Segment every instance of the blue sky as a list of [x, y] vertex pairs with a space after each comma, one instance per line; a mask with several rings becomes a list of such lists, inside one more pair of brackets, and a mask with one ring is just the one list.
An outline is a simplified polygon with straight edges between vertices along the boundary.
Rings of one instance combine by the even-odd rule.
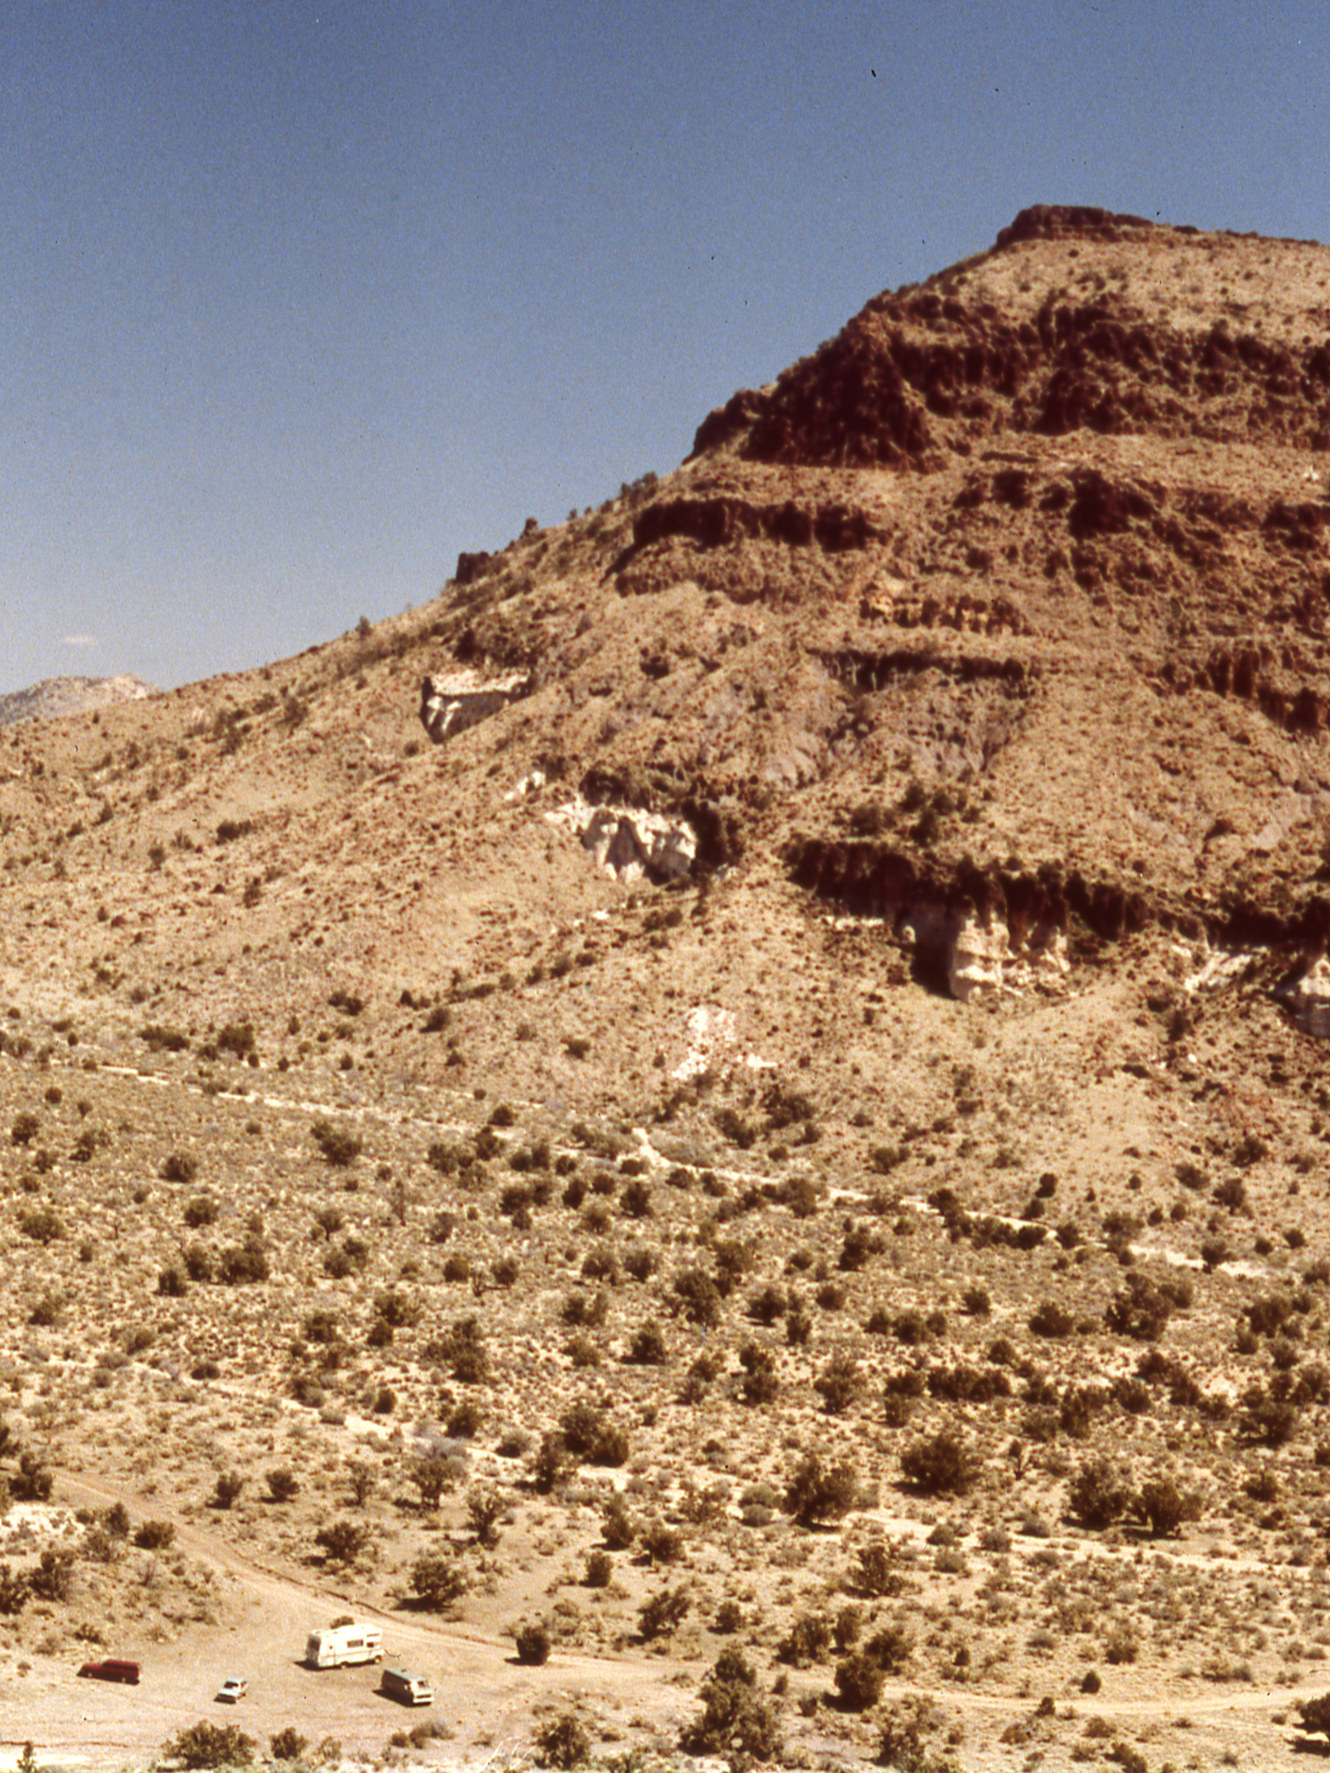
[[0, 324], [0, 693], [54, 674], [133, 672], [166, 686], [282, 656], [435, 595], [463, 548], [502, 546], [530, 514], [550, 523], [684, 457], [699, 419], [740, 386], [759, 384], [830, 335], [872, 295], [981, 249], [1028, 202], [1086, 202], [1203, 226], [1330, 239], [1329, 8], [1307, 4], [1114, 0], [855, 0], [808, 4], [623, 0], [472, 4], [411, 0], [9, 0], [0, 11]]

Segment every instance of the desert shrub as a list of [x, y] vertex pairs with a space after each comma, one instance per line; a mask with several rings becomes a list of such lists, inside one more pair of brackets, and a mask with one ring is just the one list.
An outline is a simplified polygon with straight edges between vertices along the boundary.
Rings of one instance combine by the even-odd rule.
[[206, 1228], [216, 1222], [220, 1209], [217, 1201], [207, 1196], [198, 1196], [187, 1201], [183, 1213], [184, 1222], [189, 1229]]
[[603, 1588], [608, 1586], [613, 1577], [613, 1561], [606, 1550], [598, 1548], [590, 1552], [588, 1556], [583, 1579], [586, 1586], [593, 1588]]
[[756, 1672], [737, 1649], [725, 1649], [699, 1689], [704, 1708], [702, 1717], [682, 1734], [681, 1745], [689, 1754], [740, 1756], [752, 1761], [769, 1762], [779, 1757], [780, 1741], [775, 1708], [758, 1685]]
[[324, 1552], [327, 1561], [334, 1564], [347, 1565], [353, 1564], [367, 1547], [372, 1537], [372, 1529], [365, 1523], [343, 1517], [316, 1531], [315, 1542]]
[[977, 1467], [972, 1455], [959, 1437], [945, 1430], [934, 1435], [917, 1439], [901, 1452], [901, 1465], [903, 1474], [908, 1482], [927, 1493], [963, 1493], [971, 1487], [978, 1474]]
[[629, 1364], [653, 1366], [662, 1366], [668, 1363], [668, 1352], [662, 1328], [655, 1319], [647, 1319], [635, 1333], [625, 1359]]
[[1130, 1625], [1122, 1624], [1111, 1630], [1104, 1644], [1104, 1656], [1111, 1666], [1120, 1666], [1133, 1663], [1137, 1660], [1139, 1652], [1139, 1643]]
[[1091, 1530], [1102, 1530], [1120, 1519], [1132, 1502], [1132, 1491], [1112, 1461], [1105, 1456], [1096, 1456], [1080, 1466], [1069, 1487], [1068, 1498], [1069, 1511], [1075, 1520]]
[[506, 1290], [515, 1285], [520, 1275], [520, 1264], [517, 1259], [511, 1256], [504, 1256], [496, 1260], [491, 1269], [491, 1276], [496, 1285]]
[[1330, 1738], [1330, 1692], [1322, 1695], [1295, 1702], [1299, 1714], [1297, 1728], [1307, 1734], [1319, 1734]]
[[[564, 1349], [565, 1354], [574, 1368], [583, 1369], [598, 1367], [601, 1363], [602, 1357], [600, 1349], [589, 1337], [580, 1334], [570, 1338]], [[575, 1294], [576, 1299], [582, 1297]]]
[[48, 1288], [34, 1303], [28, 1315], [28, 1322], [39, 1327], [49, 1327], [59, 1324], [63, 1318], [66, 1302], [65, 1295], [61, 1292]]
[[480, 1545], [489, 1548], [498, 1543], [498, 1527], [508, 1508], [507, 1500], [497, 1491], [487, 1490], [472, 1490], [467, 1497], [467, 1515], [468, 1523]]
[[46, 1502], [50, 1499], [54, 1481], [53, 1475], [41, 1457], [28, 1449], [19, 1454], [18, 1469], [10, 1476], [10, 1495], [14, 1501]]
[[291, 1725], [270, 1736], [269, 1756], [276, 1761], [293, 1761], [301, 1759], [308, 1745], [308, 1740]]
[[835, 1356], [814, 1381], [814, 1389], [823, 1398], [827, 1413], [842, 1414], [857, 1402], [864, 1389], [864, 1379], [858, 1363], [851, 1355], [843, 1353]]
[[40, 1119], [31, 1111], [22, 1111], [16, 1115], [11, 1127], [11, 1143], [16, 1146], [28, 1146], [40, 1130]]
[[1259, 1336], [1274, 1337], [1281, 1334], [1294, 1314], [1293, 1302], [1290, 1296], [1277, 1294], [1259, 1297], [1246, 1305], [1242, 1310], [1253, 1333]]
[[611, 1550], [625, 1550], [632, 1546], [637, 1536], [637, 1526], [630, 1516], [622, 1498], [614, 1495], [606, 1505], [601, 1531], [605, 1543]]
[[0, 1616], [16, 1617], [28, 1602], [32, 1593], [27, 1576], [23, 1571], [14, 1571], [8, 1563], [0, 1563]]
[[568, 1452], [592, 1464], [619, 1467], [627, 1462], [630, 1450], [628, 1432], [589, 1402], [579, 1402], [569, 1407], [560, 1421], [561, 1436]]
[[638, 1610], [639, 1633], [643, 1640], [653, 1641], [674, 1631], [682, 1622], [691, 1608], [691, 1597], [681, 1588], [667, 1588], [650, 1597]]
[[722, 1295], [714, 1279], [704, 1269], [695, 1268], [683, 1271], [674, 1281], [673, 1290], [683, 1312], [690, 1322], [712, 1328], [720, 1322], [723, 1309]]
[[653, 1564], [674, 1564], [683, 1557], [686, 1543], [684, 1533], [660, 1521], [653, 1521], [640, 1534], [640, 1543], [643, 1551]]
[[861, 1712], [871, 1709], [880, 1699], [886, 1672], [866, 1650], [850, 1653], [837, 1664], [834, 1676], [835, 1685], [840, 1703], [845, 1709], [854, 1712]]
[[210, 1502], [211, 1506], [223, 1510], [230, 1509], [239, 1498], [243, 1491], [246, 1483], [245, 1477], [235, 1470], [218, 1475]]
[[1004, 1372], [987, 1367], [956, 1366], [934, 1367], [927, 1372], [926, 1383], [929, 1395], [942, 1400], [985, 1404], [1011, 1396], [1011, 1382]]
[[466, 1440], [473, 1439], [483, 1426], [485, 1418], [483, 1409], [474, 1397], [464, 1397], [448, 1412], [445, 1425], [447, 1434], [451, 1439]]
[[311, 1127], [311, 1135], [325, 1161], [332, 1167], [349, 1167], [362, 1154], [364, 1141], [322, 1118], [315, 1121]]
[[534, 1622], [521, 1625], [515, 1634], [517, 1659], [521, 1664], [528, 1666], [541, 1666], [547, 1663], [551, 1648], [550, 1630], [542, 1623]]
[[68, 1599], [74, 1585], [75, 1555], [72, 1550], [43, 1549], [37, 1567], [29, 1573], [28, 1582], [33, 1594], [42, 1599], [53, 1602], [62, 1602]]
[[183, 1300], [184, 1296], [190, 1289], [190, 1279], [179, 1262], [172, 1262], [168, 1268], [163, 1268], [158, 1276], [158, 1292], [164, 1300]]
[[268, 1471], [266, 1478], [268, 1494], [273, 1502], [283, 1504], [293, 1500], [299, 1493], [301, 1485], [290, 1468], [277, 1468]]
[[1239, 1422], [1240, 1432], [1248, 1439], [1273, 1448], [1285, 1445], [1298, 1431], [1299, 1407], [1272, 1384], [1268, 1387], [1255, 1382], [1244, 1391]]
[[1148, 1525], [1153, 1538], [1170, 1537], [1177, 1533], [1183, 1524], [1198, 1519], [1202, 1512], [1201, 1498], [1195, 1493], [1182, 1490], [1170, 1477], [1154, 1477], [1142, 1484], [1134, 1500], [1133, 1509]]
[[257, 1284], [267, 1281], [270, 1275], [270, 1265], [261, 1239], [252, 1235], [241, 1245], [226, 1246], [219, 1254], [217, 1265], [218, 1279], [229, 1285]]
[[198, 1172], [198, 1162], [192, 1155], [178, 1152], [173, 1152], [164, 1159], [158, 1172], [162, 1179], [172, 1183], [189, 1184], [196, 1179]]
[[539, 1445], [532, 1469], [532, 1481], [537, 1493], [548, 1495], [558, 1488], [571, 1474], [576, 1462], [569, 1450], [562, 1434], [554, 1431], [546, 1431]]
[[853, 1226], [845, 1233], [838, 1257], [838, 1266], [842, 1272], [857, 1272], [865, 1266], [871, 1256], [880, 1252], [883, 1246], [881, 1238], [872, 1234], [866, 1226]]
[[840, 1519], [857, 1506], [859, 1489], [857, 1474], [847, 1460], [829, 1467], [817, 1452], [809, 1452], [800, 1462], [788, 1483], [781, 1506], [800, 1526], [811, 1527], [821, 1521]]
[[749, 1297], [747, 1304], [748, 1315], [757, 1323], [769, 1327], [785, 1314], [789, 1303], [785, 1290], [774, 1283], [770, 1283]]
[[535, 1739], [536, 1760], [539, 1766], [560, 1769], [569, 1769], [582, 1765], [590, 1759], [591, 1743], [586, 1731], [577, 1719], [570, 1714], [564, 1714], [550, 1722], [537, 1732]]
[[441, 1612], [461, 1598], [469, 1588], [469, 1576], [457, 1555], [451, 1551], [431, 1550], [418, 1557], [412, 1567], [410, 1575], [411, 1594], [428, 1610]]
[[435, 1452], [420, 1457], [413, 1461], [408, 1474], [409, 1480], [420, 1492], [421, 1506], [429, 1510], [437, 1510], [444, 1492], [455, 1487], [463, 1474], [465, 1468], [456, 1456], [440, 1452]]
[[617, 1282], [619, 1277], [619, 1265], [617, 1257], [612, 1248], [606, 1245], [598, 1245], [587, 1252], [581, 1264], [580, 1272], [583, 1279], [600, 1281], [604, 1280], [613, 1284]]
[[636, 1219], [642, 1219], [652, 1216], [651, 1196], [652, 1192], [650, 1185], [642, 1178], [634, 1178], [623, 1191], [620, 1200], [620, 1210], [625, 1216]]
[[1029, 1319], [1029, 1328], [1034, 1334], [1053, 1339], [1062, 1339], [1072, 1335], [1076, 1325], [1075, 1315], [1057, 1301], [1045, 1300], [1036, 1309]]
[[901, 1570], [896, 1548], [881, 1540], [875, 1539], [860, 1547], [857, 1553], [856, 1564], [848, 1580], [854, 1592], [875, 1598], [896, 1596], [904, 1590], [906, 1580]]
[[626, 1252], [623, 1259], [624, 1268], [633, 1279], [643, 1283], [655, 1273], [659, 1265], [659, 1257], [656, 1251], [648, 1246], [635, 1245]]
[[148, 1046], [151, 1052], [169, 1051], [174, 1052], [187, 1051], [190, 1043], [187, 1035], [180, 1031], [158, 1025], [149, 1024], [140, 1030], [139, 1036]]
[[779, 1392], [779, 1383], [776, 1372], [775, 1357], [771, 1351], [750, 1341], [740, 1349], [740, 1361], [745, 1371], [740, 1394], [745, 1403], [754, 1406], [766, 1405], [774, 1401]]
[[427, 1359], [445, 1361], [450, 1367], [454, 1378], [461, 1384], [482, 1384], [488, 1381], [491, 1371], [491, 1362], [478, 1319], [473, 1315], [455, 1321], [441, 1336], [430, 1343], [426, 1350]]
[[175, 1534], [174, 1524], [165, 1520], [150, 1519], [141, 1523], [134, 1533], [134, 1544], [141, 1549], [152, 1551], [166, 1549], [173, 1542]]
[[794, 1620], [789, 1631], [777, 1648], [777, 1655], [780, 1660], [798, 1668], [825, 1660], [830, 1650], [832, 1641], [832, 1623], [824, 1614], [804, 1614]]
[[1164, 1289], [1153, 1284], [1140, 1273], [1134, 1271], [1128, 1275], [1126, 1286], [1114, 1294], [1104, 1314], [1106, 1326], [1112, 1333], [1127, 1336], [1140, 1341], [1157, 1341], [1163, 1333], [1176, 1302]]
[[63, 1239], [66, 1234], [65, 1226], [59, 1215], [52, 1208], [43, 1206], [21, 1207], [18, 1214], [18, 1227], [22, 1235], [42, 1244], [48, 1244]]
[[250, 1022], [238, 1024], [226, 1024], [217, 1035], [214, 1043], [219, 1051], [231, 1053], [235, 1058], [245, 1059], [256, 1051], [255, 1030]]
[[252, 1765], [256, 1743], [234, 1724], [220, 1725], [202, 1720], [181, 1730], [177, 1736], [163, 1745], [161, 1756], [176, 1761], [184, 1769], [208, 1769], [242, 1767]]

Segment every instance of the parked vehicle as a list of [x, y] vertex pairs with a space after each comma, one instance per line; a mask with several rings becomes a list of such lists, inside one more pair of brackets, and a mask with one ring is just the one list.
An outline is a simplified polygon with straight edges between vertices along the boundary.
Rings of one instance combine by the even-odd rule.
[[432, 1704], [434, 1696], [433, 1690], [424, 1678], [399, 1668], [386, 1668], [381, 1675], [380, 1690], [390, 1697], [410, 1706], [423, 1706]]
[[233, 1704], [247, 1695], [248, 1685], [246, 1680], [237, 1678], [226, 1678], [215, 1696], [216, 1702]]
[[382, 1658], [382, 1632], [380, 1628], [362, 1623], [327, 1628], [311, 1633], [307, 1641], [305, 1660], [307, 1666], [314, 1669], [379, 1662]]
[[140, 1684], [140, 1665], [134, 1661], [109, 1658], [83, 1664], [78, 1672], [79, 1676], [134, 1685]]

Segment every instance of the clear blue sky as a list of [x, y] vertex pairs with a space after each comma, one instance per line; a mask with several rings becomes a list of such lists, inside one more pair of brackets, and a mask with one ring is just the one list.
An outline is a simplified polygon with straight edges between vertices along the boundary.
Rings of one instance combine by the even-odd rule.
[[6, 0], [0, 11], [0, 693], [55, 674], [133, 671], [164, 686], [274, 658], [436, 594], [463, 548], [501, 546], [531, 513], [549, 523], [683, 457], [699, 420], [739, 386], [760, 384], [832, 333], [872, 295], [980, 249], [1028, 202], [1088, 202], [1203, 226], [1330, 238], [1330, 7], [1273, 0], [899, 0], [712, 0], [491, 0]]

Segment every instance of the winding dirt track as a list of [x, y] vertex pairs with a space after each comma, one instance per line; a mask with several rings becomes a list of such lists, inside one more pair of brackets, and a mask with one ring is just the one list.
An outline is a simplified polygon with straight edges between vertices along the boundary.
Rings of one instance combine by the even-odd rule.
[[[380, 1753], [392, 1734], [427, 1719], [455, 1732], [446, 1759], [476, 1766], [530, 1742], [533, 1710], [587, 1702], [598, 1715], [651, 1716], [676, 1727], [693, 1708], [683, 1693], [667, 1684], [670, 1664], [557, 1651], [543, 1668], [518, 1667], [509, 1641], [462, 1625], [442, 1625], [365, 1606], [329, 1584], [246, 1557], [220, 1538], [176, 1517], [176, 1543], [191, 1559], [216, 1571], [233, 1625], [193, 1628], [179, 1643], [141, 1652], [142, 1684], [134, 1689], [77, 1678], [78, 1657], [33, 1660], [32, 1673], [0, 1689], [0, 1747], [16, 1751], [30, 1739], [39, 1753], [98, 1765], [145, 1761], [183, 1727], [201, 1718], [236, 1723], [266, 1749], [269, 1736], [291, 1724], [313, 1743], [332, 1737], [348, 1752]], [[383, 1623], [386, 1664], [400, 1662], [431, 1679], [437, 1697], [431, 1709], [408, 1710], [378, 1693], [378, 1668], [310, 1672], [299, 1662], [308, 1630], [350, 1610]], [[172, 1519], [169, 1509], [132, 1491], [61, 1473], [58, 1493], [72, 1505], [105, 1507], [118, 1501], [136, 1513]], [[234, 1710], [213, 1701], [218, 1685], [230, 1674], [248, 1679], [250, 1694]], [[116, 1644], [107, 1653], [136, 1654], [136, 1649]]]
[[[95, 1766], [147, 1761], [174, 1733], [200, 1718], [236, 1722], [266, 1749], [269, 1736], [292, 1724], [314, 1744], [333, 1737], [348, 1754], [380, 1753], [393, 1733], [426, 1719], [448, 1728], [452, 1740], [439, 1746], [444, 1764], [482, 1766], [529, 1745], [535, 1716], [578, 1703], [631, 1740], [648, 1725], [671, 1739], [697, 1708], [691, 1691], [669, 1680], [676, 1667], [665, 1660], [556, 1652], [542, 1669], [517, 1666], [508, 1641], [465, 1625], [443, 1625], [365, 1606], [323, 1581], [246, 1556], [220, 1537], [176, 1517], [176, 1542], [189, 1557], [217, 1572], [232, 1625], [194, 1628], [178, 1643], [142, 1653], [144, 1679], [136, 1690], [77, 1678], [77, 1659], [34, 1659], [31, 1673], [0, 1690], [0, 1747], [11, 1761], [27, 1740], [42, 1754]], [[430, 1677], [438, 1697], [429, 1710], [407, 1711], [379, 1693], [376, 1667], [311, 1673], [298, 1661], [308, 1630], [346, 1609], [383, 1622], [386, 1663], [401, 1662]], [[1077, 1712], [1084, 1718], [1099, 1714], [1143, 1725], [1189, 1715], [1198, 1734], [1256, 1723], [1250, 1714], [1289, 1707], [1316, 1686], [1201, 1689], [1098, 1700], [1077, 1696]], [[933, 1697], [966, 1720], [972, 1744], [992, 1743], [1009, 1721], [1032, 1713], [1032, 1700], [976, 1693], [948, 1685]], [[62, 1473], [59, 1492], [72, 1505], [105, 1507], [118, 1501], [134, 1512], [162, 1514], [161, 1502], [125, 1489]], [[233, 1712], [213, 1701], [220, 1680], [233, 1673], [249, 1680], [250, 1694]], [[921, 1690], [916, 1682], [892, 1682], [887, 1697]], [[831, 1751], [844, 1746], [829, 1735], [815, 1745]]]

